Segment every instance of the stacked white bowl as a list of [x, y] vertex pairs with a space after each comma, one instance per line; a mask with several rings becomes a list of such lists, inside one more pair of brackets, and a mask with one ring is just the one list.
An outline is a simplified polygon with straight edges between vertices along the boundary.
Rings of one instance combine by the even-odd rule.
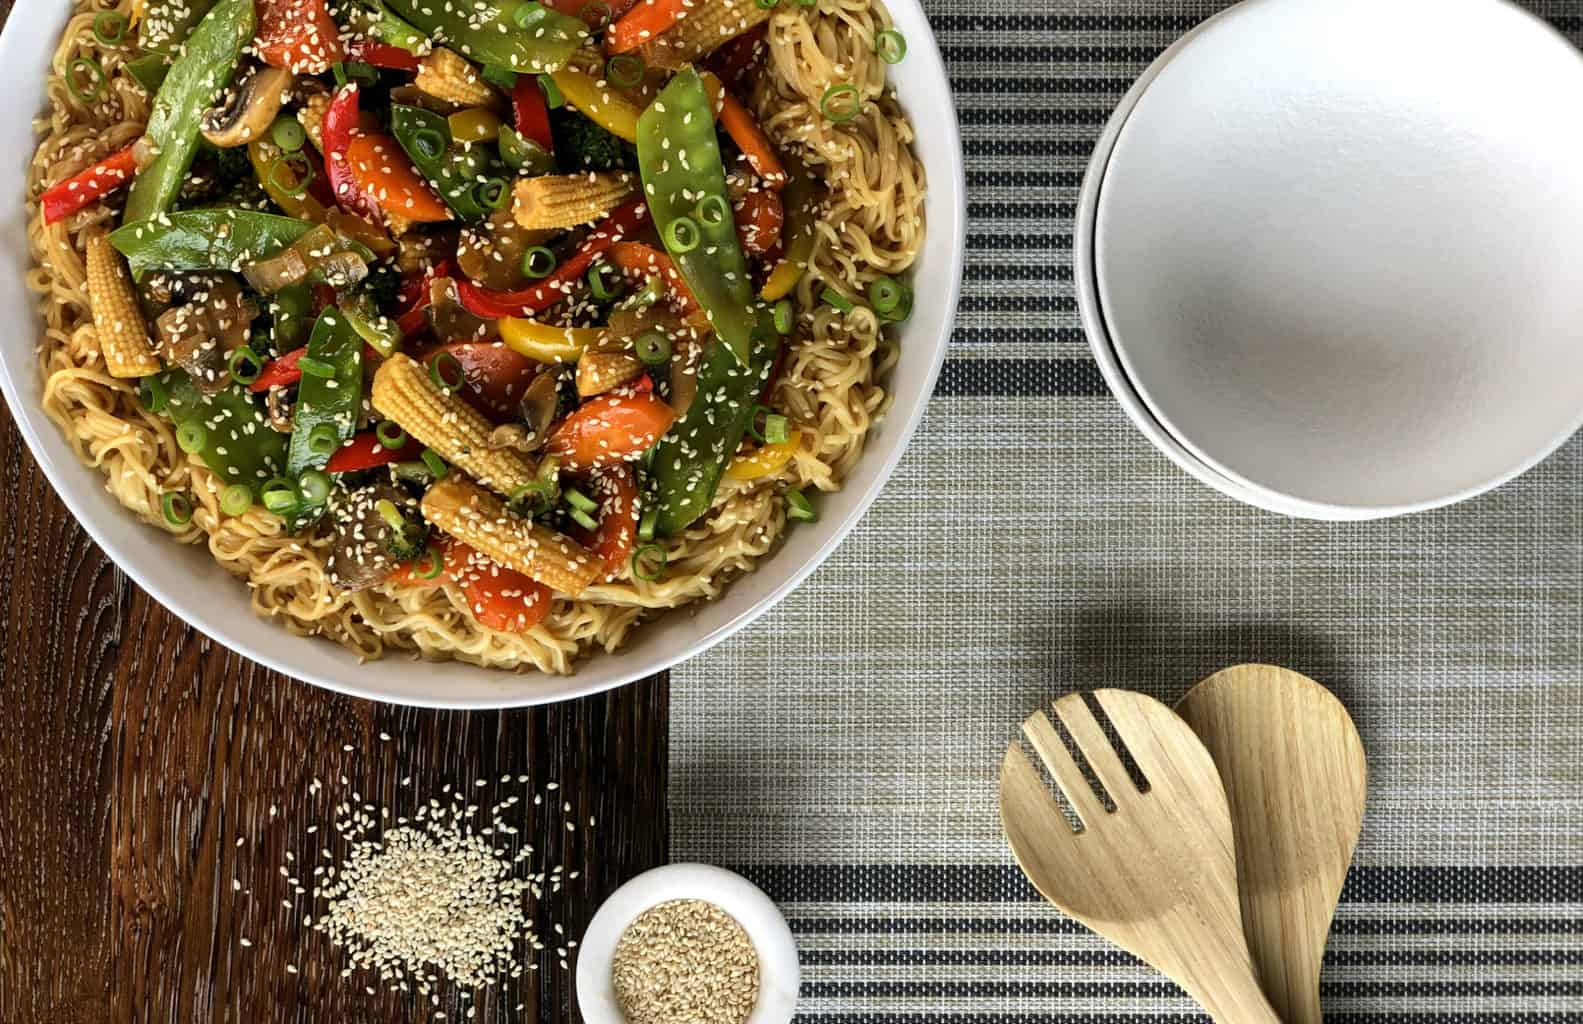
[[1163, 54], [1122, 100], [1096, 150], [1080, 197], [1075, 236], [1076, 281], [1085, 330], [1109, 385], [1134, 422], [1164, 453], [1203, 482], [1248, 503], [1293, 516], [1360, 520], [1428, 509], [1470, 497], [1517, 476], [1560, 446], [1583, 422], [1583, 56], [1549, 26], [1504, 0], [1248, 0], [1206, 21]]

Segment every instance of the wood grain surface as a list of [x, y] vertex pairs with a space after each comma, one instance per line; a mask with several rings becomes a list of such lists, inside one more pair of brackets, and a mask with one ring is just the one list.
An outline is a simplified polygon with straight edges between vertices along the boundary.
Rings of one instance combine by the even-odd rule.
[[[439, 1007], [419, 1005], [414, 994], [391, 993], [362, 977], [340, 978], [345, 957], [300, 923], [305, 907], [277, 871], [288, 851], [308, 859], [339, 802], [360, 799], [401, 809], [461, 784], [483, 808], [524, 789], [515, 776], [560, 783], [556, 802], [527, 808], [535, 869], [561, 864], [579, 876], [533, 907], [535, 923], [553, 948], [555, 922], [579, 936], [601, 899], [623, 881], [665, 859], [667, 683], [663, 677], [586, 700], [537, 710], [502, 713], [441, 713], [392, 708], [328, 694], [263, 669], [198, 635], [131, 584], [92, 543], [52, 492], [7, 414], [0, 420], [0, 703], [0, 1020], [8, 1024], [99, 1022], [385, 1022], [467, 1018], [469, 1005], [449, 991]], [[475, 1021], [577, 1021], [573, 980], [551, 948], [521, 980], [477, 999]], [[0, 21], [13, 4], [0, 0]]]

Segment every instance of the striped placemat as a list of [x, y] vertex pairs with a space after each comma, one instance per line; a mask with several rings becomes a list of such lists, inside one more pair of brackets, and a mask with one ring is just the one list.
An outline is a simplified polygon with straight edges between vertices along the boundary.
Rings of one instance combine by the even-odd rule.
[[[1242, 507], [1196, 484], [1148, 447], [1108, 397], [1080, 332], [1071, 282], [1071, 220], [1085, 160], [1114, 103], [1154, 56], [1222, 3], [931, 0], [927, 6], [951, 71], [965, 138], [970, 209], [965, 290], [950, 357], [922, 432], [872, 513], [826, 566], [764, 621], [672, 674], [672, 856], [735, 866], [760, 882], [788, 911], [803, 952], [806, 1024], [996, 1023], [1203, 1019], [1175, 986], [1042, 904], [1012, 864], [998, 825], [995, 784], [1000, 755], [1021, 718], [1047, 698], [1077, 687], [1126, 686], [1172, 701], [1210, 671], [1245, 660], [1283, 663], [1329, 684], [1353, 711], [1371, 756], [1366, 826], [1329, 949], [1323, 987], [1330, 1021], [1583, 1022], [1583, 443], [1576, 442], [1513, 485], [1455, 509], [1370, 525], [1294, 522]], [[1531, 3], [1576, 42], [1583, 38], [1583, 2]]]

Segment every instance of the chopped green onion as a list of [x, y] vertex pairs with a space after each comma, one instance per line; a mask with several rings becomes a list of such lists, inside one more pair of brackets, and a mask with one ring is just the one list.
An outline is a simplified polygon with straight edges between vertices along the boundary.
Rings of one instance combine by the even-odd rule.
[[[315, 175], [314, 167], [304, 154], [299, 151], [287, 153], [276, 159], [270, 166], [268, 174], [269, 184], [279, 191], [292, 198], [300, 197], [306, 193]], [[282, 170], [290, 171], [290, 177], [283, 180]]]
[[539, 17], [539, 9], [537, 5], [529, 3], [520, 5], [515, 11], [513, 15], [519, 29], [528, 29], [533, 26], [533, 22]]
[[271, 138], [275, 145], [284, 151], [294, 153], [302, 150], [306, 142], [306, 132], [301, 123], [294, 117], [288, 115], [277, 118], [271, 129]]
[[573, 508], [588, 513], [592, 513], [598, 509], [598, 504], [593, 500], [575, 488], [567, 488], [564, 492], [564, 498]]
[[673, 253], [680, 254], [689, 252], [696, 248], [700, 241], [700, 230], [697, 224], [690, 218], [684, 216], [674, 219], [665, 226], [665, 242]]
[[910, 307], [910, 296], [906, 286], [889, 277], [880, 277], [870, 284], [867, 291], [868, 299], [877, 314], [884, 316], [897, 312], [906, 302]]
[[176, 431], [176, 440], [179, 447], [185, 452], [192, 454], [201, 452], [207, 444], [208, 437], [206, 428], [200, 423], [195, 420], [190, 420], [181, 424]]
[[546, 277], [555, 270], [558, 261], [553, 251], [543, 245], [535, 245], [524, 251], [522, 259], [522, 271], [524, 275], [532, 279], [540, 279]]
[[223, 513], [230, 516], [240, 516], [246, 513], [253, 505], [253, 495], [251, 489], [245, 484], [238, 483], [227, 486], [221, 493], [220, 500], [220, 508]]
[[282, 516], [296, 506], [296, 489], [290, 481], [282, 477], [275, 477], [265, 483], [260, 490], [260, 499], [267, 510]]
[[446, 140], [440, 132], [432, 128], [421, 128], [412, 134], [413, 147], [427, 159], [438, 159], [446, 152]]
[[543, 92], [547, 107], [552, 110], [558, 109], [565, 105], [565, 100], [558, 86], [552, 76], [548, 74], [539, 74], [537, 80], [540, 87]]
[[811, 7], [816, 6], [818, 0], [799, 0], [799, 5], [806, 7]]
[[732, 212], [725, 198], [719, 195], [711, 195], [706, 197], [698, 204], [696, 212], [700, 221], [711, 226], [716, 226], [726, 223], [732, 216]]
[[414, 573], [418, 578], [427, 580], [437, 578], [444, 569], [444, 558], [436, 547], [429, 544], [414, 566]]
[[341, 445], [341, 440], [336, 427], [329, 423], [320, 423], [313, 426], [308, 435], [307, 446], [310, 452], [316, 455], [325, 456], [333, 454]]
[[482, 69], [481, 74], [485, 80], [507, 91], [514, 89], [519, 75], [511, 66], [496, 64], [485, 64]]
[[793, 302], [789, 299], [780, 299], [773, 308], [773, 319], [775, 330], [783, 336], [791, 334], [794, 328], [795, 312]]
[[627, 89], [635, 88], [643, 83], [647, 71], [642, 59], [632, 54], [617, 54], [607, 61], [605, 71], [607, 80], [618, 88]]
[[638, 532], [639, 541], [652, 542], [655, 538], [660, 508], [656, 507], [645, 511], [640, 521]]
[[297, 490], [304, 503], [310, 506], [321, 505], [328, 497], [333, 485], [330, 475], [320, 470], [307, 470], [299, 477], [297, 483]]
[[820, 111], [827, 120], [836, 123], [849, 122], [857, 116], [861, 108], [861, 99], [858, 89], [849, 83], [837, 83], [829, 86], [825, 91], [820, 102]]
[[304, 356], [298, 360], [297, 366], [305, 375], [323, 378], [332, 378], [336, 374], [333, 364], [316, 358]]
[[789, 428], [787, 416], [779, 414], [770, 414], [765, 417], [764, 435], [765, 441], [770, 444], [785, 444], [789, 439]]
[[93, 31], [96, 41], [103, 46], [116, 46], [125, 40], [128, 27], [128, 18], [115, 11], [103, 11], [93, 21]]
[[520, 506], [531, 497], [531, 507], [535, 509], [546, 508], [553, 502], [555, 489], [553, 484], [544, 480], [535, 480], [521, 485], [514, 489], [509, 499], [509, 505], [514, 506]]
[[499, 210], [504, 208], [510, 198], [511, 192], [509, 183], [502, 178], [491, 178], [479, 184], [474, 191], [474, 195], [479, 205], [491, 210]]
[[[98, 61], [79, 57], [70, 63], [66, 77], [66, 82], [69, 90], [78, 101], [85, 105], [94, 104], [104, 93], [107, 86], [107, 79], [103, 68]], [[79, 70], [86, 73], [91, 89], [80, 83], [78, 74]]]
[[657, 328], [652, 328], [645, 331], [636, 338], [634, 344], [637, 357], [645, 366], [659, 366], [668, 362], [672, 354], [672, 342], [664, 331]]
[[233, 351], [228, 360], [227, 366], [232, 379], [239, 384], [248, 385], [256, 381], [263, 369], [263, 360], [248, 346], [244, 345]]
[[442, 458], [431, 449], [425, 449], [421, 455], [421, 460], [435, 480], [443, 479], [447, 475], [448, 467]]
[[412, 460], [394, 463], [391, 467], [394, 476], [399, 480], [425, 485], [434, 479], [428, 467], [422, 460]]
[[632, 558], [632, 570], [635, 577], [646, 582], [655, 582], [663, 577], [668, 561], [668, 557], [665, 548], [659, 544], [649, 543], [641, 546], [634, 551]]
[[818, 516], [810, 501], [801, 490], [794, 489], [786, 492], [785, 496], [787, 504], [787, 518], [792, 520], [817, 521]]
[[141, 379], [139, 383], [139, 400], [143, 407], [151, 413], [159, 413], [165, 410], [169, 403], [169, 394], [163, 381], [157, 376], [149, 376]]
[[375, 436], [381, 446], [388, 450], [397, 450], [405, 446], [408, 441], [408, 437], [404, 430], [393, 420], [387, 420], [379, 423], [375, 429]]
[[761, 404], [754, 407], [752, 414], [748, 423], [748, 433], [754, 441], [760, 444], [767, 443], [765, 435], [759, 424], [761, 420], [766, 420], [774, 413], [769, 407]]
[[760, 9], [769, 10], [774, 8], [779, 0], [756, 0], [756, 4]]
[[594, 0], [594, 2], [584, 4], [578, 15], [592, 31], [600, 31], [607, 27], [613, 19], [614, 13], [610, 5], [600, 0]]
[[440, 352], [430, 363], [430, 377], [434, 385], [443, 392], [449, 393], [461, 388], [466, 381], [465, 372], [457, 357], [449, 352]]
[[587, 513], [580, 509], [573, 508], [568, 512], [571, 519], [586, 529], [590, 530], [594, 530], [598, 528], [598, 523]]
[[624, 310], [641, 309], [653, 306], [664, 296], [664, 283], [660, 275], [651, 275], [646, 280], [644, 286], [619, 304], [618, 308]]
[[395, 504], [388, 499], [379, 499], [375, 505], [375, 509], [388, 527], [392, 530], [398, 531], [406, 529], [409, 524]]
[[875, 51], [886, 64], [894, 65], [900, 63], [907, 54], [907, 43], [903, 34], [895, 29], [887, 29], [877, 34], [875, 40]]
[[173, 492], [164, 492], [161, 497], [161, 506], [164, 518], [171, 526], [180, 527], [187, 525], [191, 521], [193, 509], [190, 499], [184, 494]]
[[586, 278], [594, 299], [599, 302], [609, 302], [618, 297], [624, 290], [624, 281], [619, 275], [611, 276], [611, 268], [608, 263], [599, 262], [589, 269]]
[[849, 314], [854, 311], [856, 307], [854, 303], [839, 291], [827, 286], [821, 293], [821, 300], [844, 314]]

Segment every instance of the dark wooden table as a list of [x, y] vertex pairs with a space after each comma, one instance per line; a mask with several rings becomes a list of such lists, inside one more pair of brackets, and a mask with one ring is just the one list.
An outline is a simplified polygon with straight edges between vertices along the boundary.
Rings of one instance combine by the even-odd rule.
[[[581, 874], [534, 910], [541, 932], [558, 922], [577, 937], [605, 894], [666, 856], [667, 682], [663, 677], [575, 703], [506, 713], [441, 713], [389, 707], [329, 694], [261, 668], [198, 635], [129, 582], [86, 536], [43, 478], [7, 413], [0, 432], [0, 707], [0, 1023], [425, 1021], [434, 1015], [407, 997], [338, 977], [344, 958], [279, 904], [289, 893], [277, 871], [287, 849], [302, 851], [303, 829], [311, 820], [329, 826], [335, 804], [355, 790], [370, 802], [397, 803], [399, 781], [411, 776], [410, 794], [427, 799], [446, 784], [488, 780], [474, 797], [483, 806], [522, 787], [498, 784], [504, 774], [557, 781], [581, 828], [567, 832], [559, 804], [534, 812], [535, 863]], [[478, 1000], [477, 1021], [577, 1021], [573, 978], [548, 951], [524, 980]], [[449, 1021], [466, 1020], [466, 1006], [451, 993], [442, 1007]], [[0, 0], [0, 21], [13, 3]], [[233, 878], [252, 892], [233, 892]]]

